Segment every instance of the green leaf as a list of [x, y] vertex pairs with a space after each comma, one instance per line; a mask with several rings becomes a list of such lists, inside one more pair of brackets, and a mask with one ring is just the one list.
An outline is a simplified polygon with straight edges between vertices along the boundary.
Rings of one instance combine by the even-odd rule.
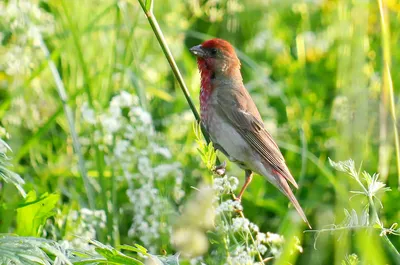
[[153, 0], [146, 0], [146, 11], [148, 11], [152, 12], [153, 4]]
[[[60, 246], [57, 242], [41, 238], [12, 236], [8, 235], [0, 234], [0, 264], [30, 265], [45, 264], [61, 264], [72, 265], [72, 263], [67, 256], [67, 251]], [[55, 257], [58, 261], [58, 263], [54, 261]]]
[[179, 253], [174, 254], [176, 255], [170, 256], [165, 256], [167, 257], [162, 256], [150, 255], [150, 260], [151, 260], [150, 264], [153, 265], [179, 265]]
[[146, 255], [148, 254], [147, 251], [148, 250], [140, 245], [136, 244], [135, 245], [135, 246], [124, 245], [120, 245], [119, 248], [120, 249], [126, 250], [134, 252], [139, 253]]
[[89, 242], [96, 246], [95, 251], [105, 258], [106, 258], [109, 263], [119, 264], [130, 265], [142, 265], [144, 264], [140, 261], [132, 257], [126, 255], [117, 250], [110, 246], [107, 246], [97, 241], [93, 240]]
[[27, 196], [22, 186], [25, 184], [24, 180], [17, 174], [8, 169], [10, 165], [8, 162], [9, 158], [6, 154], [7, 151], [11, 151], [11, 149], [5, 141], [3, 141], [0, 137], [0, 179], [2, 179], [7, 183], [12, 183], [19, 191], [23, 197]]
[[54, 215], [54, 209], [59, 199], [59, 194], [50, 194], [46, 193], [37, 199], [36, 191], [30, 191], [27, 195], [26, 199], [24, 204], [17, 209], [17, 227], [16, 234], [23, 236], [38, 236], [41, 228], [45, 223], [48, 218]]

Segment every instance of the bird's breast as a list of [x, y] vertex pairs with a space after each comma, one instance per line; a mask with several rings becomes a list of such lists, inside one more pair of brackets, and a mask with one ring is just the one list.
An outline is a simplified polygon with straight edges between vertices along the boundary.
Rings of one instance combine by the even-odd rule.
[[201, 119], [205, 125], [208, 123], [208, 115], [209, 117], [211, 95], [212, 90], [208, 88], [204, 88], [202, 87], [200, 91], [200, 111]]
[[238, 132], [234, 126], [233, 126], [216, 112], [213, 109], [213, 104], [210, 104], [208, 111], [206, 120], [205, 125], [210, 135], [212, 142], [216, 143], [222, 147], [228, 154], [230, 160], [237, 162], [242, 162], [245, 164], [247, 164], [249, 157], [250, 152], [251, 154], [251, 149], [247, 143]]

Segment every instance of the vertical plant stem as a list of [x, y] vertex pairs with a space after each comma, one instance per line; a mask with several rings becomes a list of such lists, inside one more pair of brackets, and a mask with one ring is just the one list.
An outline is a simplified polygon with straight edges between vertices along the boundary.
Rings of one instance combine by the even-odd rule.
[[118, 46], [118, 42], [120, 35], [121, 30], [120, 29], [121, 22], [120, 19], [120, 15], [119, 0], [117, 0], [115, 6], [115, 26], [116, 24], [115, 31], [115, 37], [113, 45], [111, 46], [112, 48], [110, 52], [112, 54], [112, 58], [111, 60], [109, 73], [107, 86], [104, 88], [106, 88], [105, 99], [106, 104], [108, 104], [108, 98], [113, 92], [113, 78], [114, 70], [115, 70], [117, 66]]
[[[200, 122], [200, 117], [192, 100], [191, 100], [189, 92], [181, 74], [172, 55], [157, 21], [153, 13], [153, 0], [148, 0], [144, 3], [143, 0], [138, 0], [144, 12], [155, 35], [160, 45], [165, 56], [169, 63], [171, 68], [190, 107], [192, 112], [195, 117], [196, 121]], [[210, 141], [209, 136], [201, 122], [202, 132], [208, 144]]]
[[78, 157], [78, 167], [84, 183], [85, 188], [87, 195], [89, 206], [91, 209], [95, 209], [95, 199], [93, 190], [88, 177], [84, 159], [82, 154], [81, 147], [75, 127], [75, 121], [73, 116], [73, 112], [68, 104], [68, 97], [63, 83], [60, 75], [55, 64], [51, 58], [50, 53], [40, 33], [37, 31], [37, 37], [39, 41], [41, 50], [42, 50], [48, 62], [48, 64], [55, 82], [57, 91], [61, 100], [63, 107], [67, 120], [71, 135], [74, 149]]
[[395, 104], [393, 84], [389, 67], [390, 66], [386, 65], [386, 69], [389, 86], [390, 100], [390, 107], [392, 120], [393, 124], [394, 135], [396, 154], [397, 167], [398, 179], [398, 189], [400, 189], [400, 147], [398, 130], [397, 125], [397, 119], [396, 115]]
[[[379, 217], [375, 204], [371, 195], [369, 195], [368, 198], [369, 203], [371, 208], [373, 217], [377, 220], [376, 221], [382, 230], [384, 229], [384, 227]], [[383, 234], [382, 236], [384, 240], [387, 244], [394, 257], [395, 257], [398, 262], [400, 262], [400, 254], [399, 252], [390, 240], [386, 234]]]
[[[388, 138], [388, 123], [389, 101], [389, 87], [387, 75], [386, 68], [383, 68], [382, 85], [380, 97], [380, 104], [379, 108], [380, 113], [379, 122], [379, 171], [383, 179], [386, 180], [388, 176], [389, 172], [390, 154], [391, 144]], [[379, 8], [380, 12], [381, 28], [382, 33], [381, 36], [381, 40], [383, 56], [383, 65], [391, 65], [390, 48], [390, 38], [389, 27], [390, 25], [385, 22], [385, 18], [387, 14], [387, 8], [383, 6], [383, 2], [378, 0]]]
[[[111, 244], [115, 246], [116, 246], [120, 245], [120, 241], [119, 228], [118, 224], [119, 222], [119, 213], [118, 211], [119, 209], [117, 197], [118, 196], [117, 191], [117, 182], [114, 168], [112, 165], [111, 170], [111, 197], [112, 211], [111, 218], [108, 230], [113, 234], [111, 238], [112, 239]], [[115, 134], [113, 137], [113, 143], [112, 150], [114, 150], [116, 141]]]
[[[378, 0], [380, 15], [382, 38], [383, 60], [383, 80], [382, 93], [384, 96], [382, 104], [387, 103], [387, 96], [389, 97], [390, 111], [393, 125], [395, 146], [396, 154], [397, 172], [398, 178], [398, 187], [400, 190], [400, 148], [398, 131], [397, 126], [397, 122], [395, 106], [395, 102], [393, 88], [393, 84], [390, 71], [391, 60], [390, 41], [390, 37], [389, 22], [387, 17], [387, 13], [382, 0]], [[387, 106], [383, 106], [386, 110]]]

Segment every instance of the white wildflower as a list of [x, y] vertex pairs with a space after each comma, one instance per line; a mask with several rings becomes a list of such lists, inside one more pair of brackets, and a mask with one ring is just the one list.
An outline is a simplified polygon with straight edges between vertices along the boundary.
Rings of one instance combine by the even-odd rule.
[[112, 118], [116, 120], [120, 120], [119, 119], [121, 116], [122, 115], [122, 111], [120, 107], [115, 105], [110, 105], [108, 109], [108, 115], [111, 119]]
[[50, 14], [39, 8], [38, 4], [25, 0], [9, 0], [6, 5], [0, 5], [0, 16], [4, 24], [9, 26], [12, 33], [13, 37], [7, 45], [7, 51], [5, 55], [0, 58], [0, 67], [5, 67], [5, 72], [9, 75], [21, 75], [29, 73], [44, 57], [43, 53], [38, 50], [38, 44], [37, 37], [41, 34], [50, 34], [54, 32], [54, 17]]
[[117, 140], [115, 146], [114, 153], [116, 157], [124, 157], [122, 156], [127, 155], [126, 153], [128, 149], [129, 145], [130, 147], [130, 142], [126, 140]]
[[153, 171], [157, 176], [158, 179], [162, 179], [171, 174], [182, 175], [182, 173], [180, 170], [180, 163], [176, 162], [175, 163], [169, 164], [163, 164], [156, 166], [153, 170]]
[[90, 108], [87, 102], [84, 102], [81, 107], [81, 114], [84, 121], [90, 124], [94, 124], [96, 123], [96, 119], [94, 110]]
[[271, 244], [282, 244], [284, 241], [284, 237], [281, 235], [275, 233], [267, 232], [267, 242]]
[[151, 143], [151, 148], [152, 148], [154, 153], [157, 154], [159, 154], [168, 159], [172, 157], [171, 153], [168, 148], [159, 146], [159, 145], [155, 143]]
[[113, 116], [108, 114], [104, 114], [100, 116], [100, 118], [101, 124], [105, 132], [111, 133], [115, 133], [116, 132], [121, 128], [121, 124], [120, 121]]
[[261, 232], [260, 232], [258, 233], [257, 233], [256, 237], [256, 241], [260, 243], [266, 243], [267, 241], [266, 234]]
[[234, 249], [231, 254], [228, 258], [228, 264], [237, 265], [252, 265], [254, 262], [254, 260], [251, 254], [249, 253], [248, 249], [244, 246], [239, 246]]
[[251, 222], [249, 225], [249, 228], [252, 229], [250, 230], [255, 232], [258, 233], [259, 231], [259, 227], [255, 224]]
[[226, 176], [222, 177], [214, 178], [213, 184], [213, 188], [220, 194], [226, 194], [233, 190], [236, 190], [239, 183], [238, 179], [237, 178], [233, 176], [229, 177], [225, 175]]
[[268, 249], [265, 245], [261, 244], [258, 244], [257, 246], [257, 250], [259, 251], [261, 255], [264, 255]]
[[232, 219], [232, 230], [236, 232], [242, 232], [242, 231], [246, 232], [250, 232], [250, 227], [249, 229], [250, 222], [247, 218], [237, 217]]
[[223, 201], [216, 209], [216, 214], [221, 214], [219, 213], [225, 212], [242, 211], [243, 209], [243, 208], [239, 201], [227, 200], [228, 201]]
[[138, 166], [139, 172], [145, 176], [149, 177], [152, 176], [152, 170], [151, 163], [148, 157], [142, 156], [143, 157], [139, 157], [138, 162]]
[[136, 122], [140, 121], [142, 124], [146, 125], [150, 125], [152, 122], [151, 115], [140, 107], [132, 107], [129, 113], [130, 118], [132, 122]]
[[121, 108], [130, 107], [137, 104], [138, 102], [137, 97], [132, 96], [129, 92], [123, 90], [117, 95], [113, 97], [110, 103], [111, 106], [116, 106], [114, 107]]

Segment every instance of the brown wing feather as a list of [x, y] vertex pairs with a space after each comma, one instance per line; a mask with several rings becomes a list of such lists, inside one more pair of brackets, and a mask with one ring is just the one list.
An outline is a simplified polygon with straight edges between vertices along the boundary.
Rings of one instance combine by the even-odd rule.
[[[245, 88], [242, 87], [237, 89], [237, 93], [218, 93], [218, 99], [217, 97], [218, 104], [216, 108], [225, 115], [228, 120], [234, 125], [242, 136], [271, 166], [275, 170], [295, 187], [298, 188], [297, 184], [286, 165], [285, 161], [279, 149], [279, 148], [266, 129], [265, 129], [259, 113], [253, 101]], [[221, 106], [236, 106], [234, 107], [224, 108]]]

